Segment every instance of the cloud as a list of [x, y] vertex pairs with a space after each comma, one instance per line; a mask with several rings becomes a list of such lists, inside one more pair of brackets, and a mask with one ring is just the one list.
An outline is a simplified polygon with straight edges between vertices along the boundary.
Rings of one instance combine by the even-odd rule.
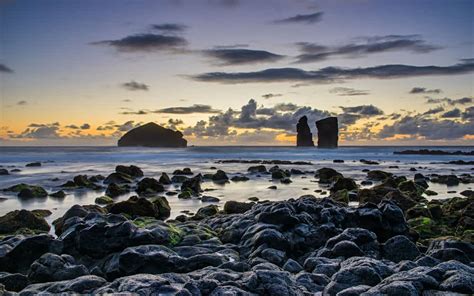
[[16, 105], [20, 106], [24, 106], [28, 104], [28, 102], [24, 100], [20, 100], [22, 101], [18, 101]]
[[473, 106], [465, 109], [465, 110], [462, 114], [462, 119], [465, 120], [474, 122], [474, 106]]
[[460, 109], [456, 108], [442, 114], [441, 117], [444, 118], [457, 118], [461, 116], [461, 112]]
[[298, 14], [298, 15], [286, 18], [273, 21], [273, 23], [280, 24], [290, 24], [294, 23], [305, 24], [312, 24], [321, 21], [322, 17], [324, 13], [322, 12], [314, 12], [316, 13], [308, 14]]
[[341, 87], [336, 87], [329, 90], [330, 93], [336, 94], [339, 96], [353, 96], [368, 95], [371, 93], [367, 90], [358, 90], [353, 88]]
[[162, 24], [155, 24], [151, 25], [151, 28], [165, 33], [180, 33], [185, 31], [185, 30], [189, 27], [183, 24], [173, 23], [164, 23]]
[[362, 37], [357, 38], [353, 43], [346, 44], [341, 46], [329, 47], [313, 43], [303, 42], [296, 43], [302, 53], [301, 55], [297, 56], [297, 63], [319, 62], [327, 59], [331, 57], [337, 57], [339, 56], [353, 58], [378, 53], [393, 51], [408, 51], [416, 53], [428, 53], [440, 49], [440, 47], [429, 44], [418, 35], [388, 35], [386, 36]]
[[272, 53], [267, 51], [261, 50], [254, 50], [248, 49], [237, 48], [233, 49], [214, 49], [202, 51], [204, 55], [217, 61], [218, 65], [223, 66], [235, 65], [246, 64], [253, 64], [257, 63], [270, 62], [281, 60], [284, 56]]
[[410, 91], [409, 93], [412, 94], [438, 94], [442, 92], [442, 90], [440, 89], [429, 89], [422, 87], [413, 87]]
[[437, 114], [444, 111], [445, 109], [441, 106], [431, 109], [429, 109], [429, 110], [423, 113], [423, 115], [432, 115]]
[[472, 135], [474, 130], [474, 122], [471, 121], [463, 123], [450, 120], [439, 120], [435, 118], [427, 118], [420, 114], [410, 115], [403, 117], [398, 121], [390, 125], [386, 125], [375, 135], [379, 138], [383, 139], [390, 138], [396, 135], [408, 135], [413, 139], [420, 137], [429, 140], [447, 140], [460, 139], [467, 135]]
[[70, 125], [66, 125], [65, 128], [72, 129], [76, 130], [80, 128], [76, 125], [72, 125], [74, 124]]
[[240, 111], [235, 111], [231, 109], [219, 114], [211, 116], [207, 121], [203, 120], [199, 121], [193, 126], [189, 127], [184, 130], [184, 134], [191, 135], [198, 137], [215, 137], [236, 136], [235, 128], [256, 130], [267, 129], [278, 130], [281, 132], [294, 132], [296, 123], [302, 116], [307, 115], [309, 122], [318, 120], [330, 116], [329, 112], [305, 106], [298, 106], [294, 104], [278, 104], [273, 107], [258, 107], [257, 102], [252, 99], [249, 102], [241, 107]]
[[91, 127], [88, 123], [84, 123], [84, 124], [80, 126], [80, 129], [85, 130], [91, 129], [89, 128]]
[[269, 93], [262, 95], [262, 98], [266, 99], [270, 99], [276, 97], [281, 97], [282, 95], [283, 94], [278, 94]]
[[464, 60], [460, 63], [449, 66], [419, 66], [395, 64], [369, 67], [350, 68], [328, 67], [313, 71], [308, 71], [297, 68], [272, 68], [254, 72], [212, 72], [191, 76], [190, 78], [197, 81], [208, 82], [213, 82], [225, 84], [254, 83], [257, 82], [265, 83], [274, 82], [310, 82], [315, 84], [341, 82], [346, 80], [363, 79], [371, 78], [376, 79], [388, 79], [427, 76], [444, 75], [456, 75], [474, 72], [474, 61], [468, 61]]
[[177, 36], [166, 35], [158, 34], [136, 34], [125, 37], [121, 39], [113, 40], [107, 40], [90, 43], [96, 45], [103, 45], [112, 47], [121, 52], [150, 52], [161, 51], [178, 52], [183, 51], [184, 47], [188, 44], [187, 40], [181, 37]]
[[60, 128], [59, 123], [55, 123], [45, 124], [39, 124], [33, 123], [28, 126], [29, 127], [19, 134], [11, 134], [10, 137], [17, 139], [57, 139], [61, 137], [58, 133]]
[[10, 68], [7, 66], [3, 64], [0, 64], [0, 73], [14, 73], [14, 71]]
[[473, 98], [469, 97], [464, 97], [459, 99], [443, 98], [438, 99], [432, 98], [428, 98], [426, 102], [428, 104], [435, 104], [446, 103], [453, 106], [456, 105], [465, 105], [470, 104], [474, 102]]
[[132, 91], [142, 90], [143, 91], [147, 91], [149, 90], [149, 86], [143, 83], [141, 83], [134, 81], [129, 81], [131, 82], [122, 83], [121, 86], [126, 89]]
[[377, 115], [383, 115], [384, 113], [382, 110], [377, 107], [373, 105], [361, 105], [359, 106], [350, 107], [346, 107], [340, 106], [340, 108], [346, 113], [350, 113], [364, 115], [372, 116]]
[[152, 112], [148, 111], [149, 110], [139, 110], [137, 111], [124, 111], [119, 113], [119, 114], [126, 115], [146, 115]]
[[195, 104], [194, 105], [187, 107], [173, 107], [165, 108], [153, 111], [151, 112], [154, 113], [159, 113], [178, 114], [183, 114], [204, 113], [218, 113], [222, 111], [215, 109], [214, 109], [209, 105]]

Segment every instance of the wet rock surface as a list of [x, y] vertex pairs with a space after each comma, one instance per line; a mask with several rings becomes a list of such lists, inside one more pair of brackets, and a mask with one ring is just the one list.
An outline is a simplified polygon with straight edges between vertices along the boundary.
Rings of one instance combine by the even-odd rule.
[[[182, 295], [357, 295], [440, 295], [448, 293], [474, 294], [474, 244], [456, 238], [440, 238], [425, 242], [415, 235], [405, 217], [404, 212], [393, 200], [383, 199], [377, 203], [366, 203], [354, 208], [337, 202], [330, 198], [318, 199], [311, 195], [280, 202], [227, 203], [223, 212], [215, 205], [207, 205], [189, 219], [161, 221], [153, 210], [156, 200], [136, 197], [119, 206], [120, 210], [112, 210], [114, 204], [105, 208], [74, 206], [56, 224], [60, 230], [57, 240], [49, 235], [12, 235], [0, 239], [0, 283], [5, 291], [18, 292], [22, 295], [51, 294], [91, 294], [120, 293]], [[453, 202], [443, 205], [453, 211], [462, 210], [462, 205]], [[145, 215], [137, 209], [149, 211]]]

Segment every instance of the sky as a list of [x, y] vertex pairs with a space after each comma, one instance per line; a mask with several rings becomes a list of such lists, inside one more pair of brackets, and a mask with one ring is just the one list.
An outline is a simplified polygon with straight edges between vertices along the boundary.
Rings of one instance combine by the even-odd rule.
[[468, 0], [318, 0], [40, 0], [0, 0], [0, 145], [115, 145], [118, 138], [132, 128], [151, 121], [182, 132], [190, 145], [294, 145], [298, 118], [306, 115], [316, 141], [315, 121], [330, 116], [339, 117], [340, 145], [474, 145], [474, 1]]

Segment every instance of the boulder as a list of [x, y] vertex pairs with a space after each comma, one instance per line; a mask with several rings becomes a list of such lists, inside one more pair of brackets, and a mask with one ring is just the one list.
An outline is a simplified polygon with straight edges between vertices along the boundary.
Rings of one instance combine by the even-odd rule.
[[42, 216], [26, 210], [16, 210], [10, 212], [5, 215], [0, 217], [0, 234], [10, 234], [14, 233], [19, 230], [25, 228], [33, 231], [46, 232], [50, 231], [50, 227], [46, 221]]
[[127, 166], [122, 165], [118, 165], [115, 169], [116, 172], [119, 173], [125, 174], [131, 177], [136, 178], [143, 177], [143, 171], [138, 167], [133, 165]]
[[216, 182], [225, 182], [229, 180], [229, 179], [226, 173], [222, 170], [217, 170], [217, 172], [216, 173], [212, 175], [212, 180]]
[[60, 199], [65, 197], [66, 195], [66, 194], [63, 190], [59, 190], [59, 191], [54, 192], [48, 195], [51, 197], [56, 198], [60, 198]]
[[243, 213], [251, 209], [254, 204], [253, 202], [249, 203], [234, 201], [227, 201], [224, 205], [224, 212], [228, 214], [232, 214]]
[[150, 122], [146, 124], [135, 128], [129, 131], [118, 140], [118, 146], [133, 146], [156, 147], [187, 147], [187, 141], [183, 138], [183, 134], [180, 132], [165, 128], [153, 122]]
[[421, 254], [416, 246], [416, 245], [405, 236], [399, 235], [391, 238], [386, 241], [382, 248], [383, 252], [383, 257], [397, 263], [403, 260], [414, 260]]
[[57, 248], [57, 241], [50, 235], [44, 234], [29, 237], [17, 236], [8, 237], [7, 239], [0, 241], [0, 266], [2, 267], [2, 271], [13, 272], [17, 272], [26, 274], [31, 264], [45, 253], [50, 252]]
[[172, 182], [169, 176], [164, 172], [163, 172], [158, 181], [160, 183], [164, 185], [168, 185], [172, 183]]
[[[168, 218], [163, 215], [164, 212], [162, 208], [165, 206], [161, 203], [156, 203], [142, 197], [132, 196], [128, 200], [109, 205], [107, 208], [110, 213], [117, 214], [126, 214], [132, 217], [139, 217], [141, 216], [154, 217], [158, 219]], [[164, 197], [159, 200], [163, 202]]]
[[100, 196], [95, 199], [95, 203], [100, 205], [104, 205], [111, 204], [114, 202], [112, 198], [108, 196]]
[[337, 117], [329, 117], [315, 122], [318, 130], [318, 148], [338, 148], [338, 121]]
[[162, 184], [157, 180], [153, 178], [144, 178], [137, 183], [137, 187], [135, 191], [140, 195], [155, 194], [159, 192], [163, 192], [164, 188]]
[[127, 185], [118, 185], [114, 183], [110, 183], [107, 188], [105, 194], [110, 197], [114, 198], [127, 193], [130, 191]]
[[84, 275], [88, 275], [89, 273], [88, 269], [83, 265], [76, 264], [75, 260], [72, 256], [64, 254], [62, 255], [58, 255], [50, 253], [47, 253], [43, 255], [32, 264], [28, 272], [28, 278], [31, 283], [39, 283], [44, 282], [59, 281], [76, 278]]
[[296, 126], [297, 134], [297, 147], [313, 147], [314, 143], [312, 138], [312, 134], [308, 124], [307, 116], [302, 116], [299, 120]]

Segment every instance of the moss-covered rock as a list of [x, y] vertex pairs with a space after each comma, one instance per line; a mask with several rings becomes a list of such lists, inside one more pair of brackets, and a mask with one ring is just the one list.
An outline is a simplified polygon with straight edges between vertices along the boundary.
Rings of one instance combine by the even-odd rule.
[[347, 204], [349, 203], [349, 194], [348, 190], [344, 189], [343, 189], [332, 193], [330, 196], [333, 200]]
[[95, 203], [100, 205], [104, 205], [111, 204], [114, 202], [112, 198], [108, 196], [100, 196], [95, 199]]
[[5, 215], [0, 217], [0, 234], [12, 234], [22, 229], [28, 229], [33, 231], [48, 232], [50, 229], [50, 227], [44, 218], [40, 213], [36, 213], [25, 210], [16, 210], [10, 212]]

